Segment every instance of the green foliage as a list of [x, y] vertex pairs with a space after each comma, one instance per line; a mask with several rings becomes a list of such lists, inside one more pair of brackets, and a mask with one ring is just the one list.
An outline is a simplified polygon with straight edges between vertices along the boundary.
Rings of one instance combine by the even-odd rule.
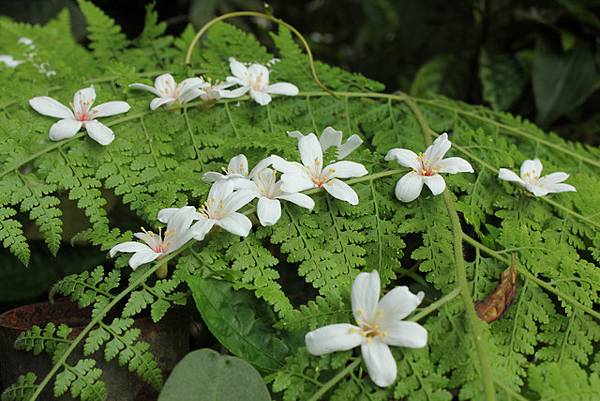
[[[285, 28], [271, 35], [277, 50], [273, 55], [252, 36], [222, 22], [209, 30], [191, 60], [209, 79], [224, 79], [228, 74], [228, 57], [245, 62], [268, 62], [276, 56], [282, 60], [272, 65], [272, 80], [293, 82], [301, 88], [299, 97], [277, 97], [263, 108], [246, 99], [191, 103], [180, 109], [149, 111], [151, 95], [126, 88], [130, 82], [148, 82], [161, 72], [171, 71], [178, 81], [193, 74], [182, 62], [194, 32], [188, 28], [180, 38], [163, 37], [165, 27], [149, 6], [144, 32], [138, 39], [128, 42], [113, 21], [89, 2], [80, 2], [89, 24], [91, 52], [77, 45], [65, 32], [69, 24], [64, 16], [44, 27], [31, 27], [1, 20], [1, 43], [15, 52], [18, 37], [29, 34], [57, 75], [49, 78], [28, 63], [14, 69], [0, 69], [0, 175], [0, 236], [3, 246], [26, 263], [29, 253], [23, 221], [37, 226], [51, 252], [55, 252], [67, 227], [61, 199], [68, 196], [85, 215], [85, 230], [76, 237], [104, 250], [129, 239], [140, 224], [156, 228], [156, 214], [161, 208], [200, 204], [210, 187], [200, 179], [203, 172], [220, 170], [232, 156], [244, 152], [252, 165], [272, 153], [298, 160], [297, 141], [285, 131], [320, 132], [328, 125], [362, 137], [366, 143], [348, 158], [366, 165], [370, 175], [349, 181], [361, 199], [355, 207], [314, 190], [315, 208], [311, 212], [283, 202], [281, 220], [272, 227], [257, 227], [244, 239], [215, 230], [200, 244], [196, 242], [168, 256], [167, 278], [153, 279], [157, 264], [143, 266], [132, 272], [126, 266], [127, 255], [118, 257], [113, 267], [70, 275], [55, 285], [50, 295], [65, 295], [93, 312], [82, 341], [74, 342], [58, 327], [32, 328], [18, 343], [24, 349], [49, 352], [59, 368], [42, 383], [54, 382], [56, 395], [70, 393], [84, 400], [106, 399], [107, 387], [93, 358], [102, 357], [126, 367], [159, 389], [163, 376], [133, 320], [145, 312], [158, 322], [173, 306], [185, 303], [188, 287], [208, 328], [226, 349], [258, 367], [283, 400], [308, 400], [316, 394], [332, 400], [480, 400], [535, 399], [549, 388], [562, 386], [555, 373], [568, 367], [570, 387], [586, 389], [597, 384], [593, 369], [598, 366], [600, 279], [599, 149], [567, 142], [509, 114], [440, 97], [423, 99], [382, 93], [382, 84], [317, 62], [320, 80], [338, 92], [333, 97], [313, 83], [304, 53]], [[395, 385], [382, 390], [369, 380], [356, 353], [349, 351], [322, 357], [310, 356], [302, 345], [305, 332], [327, 324], [352, 321], [349, 290], [357, 273], [378, 269], [386, 292], [398, 284], [426, 292], [426, 301], [416, 314], [429, 333], [428, 347], [418, 350], [394, 349], [399, 374]], [[52, 120], [32, 112], [26, 100], [46, 93], [66, 103], [77, 89], [94, 83], [99, 102], [121, 99], [133, 106], [126, 115], [104, 120], [116, 132], [115, 142], [103, 148], [82, 134], [57, 143], [47, 140]], [[419, 199], [406, 205], [394, 198], [394, 186], [405, 170], [383, 158], [392, 147], [424, 151], [431, 134], [449, 130], [453, 146], [449, 155], [467, 158], [476, 172], [445, 177], [450, 192], [434, 198], [426, 187]], [[578, 192], [542, 198], [527, 197], [522, 189], [496, 179], [499, 166], [517, 170], [523, 159], [541, 158], [546, 172], [567, 171]], [[519, 293], [502, 319], [487, 325], [473, 317], [472, 303], [492, 292], [513, 251], [516, 255]], [[488, 101], [499, 110], [510, 106], [517, 92], [487, 79], [488, 73], [481, 70]], [[444, 76], [450, 64], [424, 68], [418, 92], [454, 84]], [[29, 374], [5, 392], [3, 401], [26, 399], [36, 388], [36, 378]], [[83, 349], [84, 358], [74, 362], [62, 344]], [[500, 68], [495, 55], [489, 54], [489, 68]], [[68, 55], [77, 55], [77, 62], [64, 63]]]
[[[259, 373], [249, 364], [243, 360], [236, 357], [221, 355], [210, 349], [202, 349], [190, 353], [176, 366], [157, 400], [162, 401], [271, 401], [269, 393]], [[197, 372], [206, 372], [199, 376]]]

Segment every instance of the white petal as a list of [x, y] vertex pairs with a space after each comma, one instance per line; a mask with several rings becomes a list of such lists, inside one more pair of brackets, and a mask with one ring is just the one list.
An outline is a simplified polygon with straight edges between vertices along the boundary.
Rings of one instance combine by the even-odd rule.
[[130, 106], [127, 102], [121, 101], [111, 101], [95, 106], [92, 110], [94, 118], [110, 116], [127, 112], [130, 108]]
[[134, 253], [129, 260], [129, 266], [134, 270], [141, 265], [154, 261], [162, 255], [161, 253], [157, 253], [153, 251], [149, 248], [146, 250]]
[[381, 387], [386, 387], [390, 385], [395, 381], [397, 373], [397, 366], [389, 347], [378, 339], [374, 339], [361, 345], [362, 355], [366, 365], [371, 380], [377, 385]]
[[135, 83], [127, 85], [131, 88], [134, 89], [144, 90], [152, 93], [160, 97], [161, 95], [158, 91], [158, 90], [151, 86], [145, 84], [139, 83]]
[[49, 132], [49, 136], [52, 141], [57, 141], [72, 137], [81, 129], [82, 123], [78, 121], [71, 119], [64, 119], [59, 121], [52, 125]]
[[234, 191], [233, 183], [228, 180], [219, 180], [214, 183], [211, 187], [209, 191], [208, 198], [214, 201], [221, 201], [228, 197]]
[[176, 88], [178, 93], [182, 94], [189, 90], [194, 89], [199, 89], [205, 86], [205, 84], [204, 80], [198, 77], [191, 77], [193, 78], [189, 78], [185, 79], [178, 84]]
[[306, 346], [309, 353], [317, 356], [339, 351], [344, 351], [352, 349], [361, 344], [362, 340], [362, 336], [358, 327], [348, 324], [334, 324], [319, 328], [306, 334], [305, 339]]
[[413, 171], [403, 176], [397, 183], [395, 189], [395, 194], [397, 198], [401, 201], [406, 202], [410, 202], [416, 199], [421, 193], [424, 182], [423, 177], [417, 173]]
[[535, 196], [538, 197], [547, 195], [550, 191], [546, 188], [542, 187], [538, 185], [531, 184], [527, 182], [525, 182], [525, 188]]
[[304, 167], [302, 164], [295, 162], [290, 162], [276, 155], [272, 155], [271, 158], [273, 168], [278, 171], [284, 173], [303, 174], [305, 171]]
[[245, 82], [247, 78], [248, 70], [244, 65], [233, 58], [229, 58], [231, 73], [236, 77], [244, 81]]
[[350, 154], [360, 146], [364, 142], [358, 135], [354, 134], [354, 135], [350, 136], [346, 142], [338, 147], [338, 158], [343, 159]]
[[432, 164], [436, 163], [441, 160], [451, 147], [451, 142], [449, 141], [446, 133], [443, 133], [434, 141], [432, 145], [427, 148], [424, 154], [424, 158]]
[[73, 100], [73, 107], [76, 113], [84, 112], [89, 110], [91, 106], [94, 102], [96, 98], [96, 94], [95, 89], [93, 85], [89, 87], [78, 90], [74, 95]]
[[249, 233], [252, 227], [252, 224], [248, 217], [238, 212], [235, 212], [230, 214], [219, 220], [216, 224], [227, 231], [231, 233], [239, 236], [246, 237]]
[[186, 103], [201, 96], [204, 92], [201, 90], [197, 88], [188, 88], [188, 89], [181, 93], [179, 95], [177, 99], [180, 103]]
[[[331, 147], [338, 147], [341, 145], [342, 137], [342, 132], [334, 129], [328, 125], [323, 131], [319, 139], [323, 151], [324, 151]], [[290, 133], [287, 134], [291, 136]]]
[[520, 171], [521, 178], [522, 177], [528, 173], [536, 177], [540, 176], [543, 169], [542, 163], [539, 159], [536, 159], [532, 160], [525, 160], [522, 165]]
[[47, 116], [64, 119], [74, 119], [73, 113], [70, 109], [54, 99], [50, 97], [44, 96], [36, 97], [29, 100], [30, 106], [39, 113]]
[[555, 184], [551, 184], [546, 187], [547, 188], [549, 192], [555, 193], [566, 192], [576, 192], [576, 188], [573, 186], [569, 184], [562, 183], [559, 183]]
[[245, 177], [239, 177], [229, 176], [229, 180], [233, 183], [233, 186], [234, 190], [250, 190], [256, 192], [257, 188], [255, 183], [249, 179]]
[[350, 161], [340, 161], [335, 163], [331, 164], [324, 169], [322, 173], [322, 177], [326, 176], [332, 178], [346, 178], [361, 177], [369, 173], [362, 164]]
[[524, 183], [522, 179], [516, 174], [512, 171], [508, 169], [504, 168], [500, 168], [499, 171], [498, 178], [502, 180], [513, 182], [517, 182], [523, 185]]
[[539, 180], [541, 186], [545, 186], [553, 184], [557, 184], [562, 182], [569, 178], [569, 174], [562, 172], [556, 172], [547, 175], [543, 177]]
[[424, 296], [424, 292], [419, 292], [418, 294], [414, 294], [405, 286], [399, 286], [388, 292], [378, 303], [378, 308], [382, 316], [382, 321], [386, 321], [402, 320], [415, 310], [422, 301]]
[[422, 178], [425, 185], [427, 185], [433, 194], [433, 195], [437, 195], [441, 194], [444, 190], [446, 186], [445, 181], [441, 175], [437, 174], [431, 176], [423, 176]]
[[281, 206], [279, 200], [275, 199], [270, 199], [265, 197], [261, 197], [258, 202], [257, 209], [257, 214], [261, 225], [266, 226], [270, 226], [276, 223], [280, 219], [281, 215]]
[[381, 328], [387, 333], [383, 339], [384, 342], [389, 345], [406, 347], [411, 348], [421, 348], [426, 346], [428, 334], [426, 329], [417, 323], [406, 321], [397, 321], [393, 322], [388, 322]]
[[156, 78], [154, 83], [156, 88], [161, 95], [159, 96], [172, 96], [176, 88], [176, 84], [174, 79], [172, 75], [168, 73], [160, 75]]
[[292, 193], [290, 194], [284, 193], [276, 197], [279, 199], [282, 199], [288, 201], [297, 205], [304, 208], [311, 210], [313, 209], [315, 204], [313, 199], [307, 195], [299, 193]]
[[270, 156], [266, 158], [257, 163], [250, 173], [248, 177], [255, 177], [262, 171], [269, 167], [272, 163], [272, 159]]
[[201, 242], [210, 231], [213, 227], [217, 221], [211, 219], [201, 218], [198, 222], [191, 226], [190, 230], [190, 234], [194, 239]]
[[237, 173], [247, 177], [248, 173], [248, 162], [246, 157], [244, 154], [240, 154], [233, 157], [229, 162], [227, 171], [230, 173]]
[[291, 96], [296, 96], [299, 92], [298, 88], [294, 85], [289, 83], [281, 82], [282, 83], [277, 83], [270, 85], [266, 86], [266, 92], [271, 94], [275, 94]]
[[161, 222], [163, 223], [167, 223], [171, 217], [175, 212], [179, 210], [179, 208], [164, 208], [159, 211], [157, 215], [157, 219]]
[[444, 173], [448, 173], [452, 174], [466, 172], [470, 173], [474, 172], [473, 168], [469, 162], [459, 157], [452, 157], [441, 160], [434, 165], [433, 168], [440, 172]]
[[110, 257], [114, 257], [116, 253], [121, 252], [131, 253], [136, 252], [140, 252], [146, 250], [152, 250], [148, 246], [139, 242], [132, 241], [128, 241], [116, 245], [110, 249], [109, 253]]
[[102, 145], [108, 145], [114, 140], [115, 136], [113, 132], [110, 128], [103, 124], [95, 120], [86, 122], [86, 129], [90, 137]]
[[176, 101], [174, 98], [170, 97], [158, 97], [156, 98], [155, 98], [151, 101], [150, 106], [151, 110], [155, 110], [159, 107], [163, 105], [168, 105], [172, 104]]
[[[175, 210], [172, 214], [168, 217], [167, 222], [168, 223], [167, 230], [171, 235], [175, 235], [179, 236], [188, 231], [193, 222], [197, 216], [196, 208], [192, 206], [185, 206]], [[159, 214], [160, 217], [160, 211]], [[164, 212], [163, 215], [164, 218]]]
[[[297, 131], [289, 131], [287, 132], [288, 136], [294, 138], [298, 139], [304, 136], [301, 132], [296, 130]], [[323, 143], [321, 141], [321, 143], [323, 147]], [[329, 126], [328, 128], [330, 128]], [[325, 151], [325, 148], [324, 149]]]
[[285, 192], [290, 193], [294, 193], [306, 190], [315, 187], [314, 183], [309, 177], [306, 173], [284, 173], [281, 177], [281, 183], [282, 181], [281, 189]]
[[227, 213], [235, 212], [253, 200], [256, 196], [256, 192], [249, 190], [239, 190], [230, 195], [224, 202], [224, 208]]
[[23, 61], [17, 60], [16, 60], [10, 55], [0, 55], [0, 63], [4, 63], [7, 67], [12, 68], [14, 68], [23, 63]]
[[389, 150], [385, 157], [386, 161], [396, 160], [402, 166], [411, 168], [414, 170], [420, 170], [422, 166], [417, 154], [412, 151], [407, 149], [396, 148]]
[[271, 102], [272, 99], [270, 95], [265, 92], [258, 91], [251, 89], [250, 90], [250, 97], [256, 101], [259, 104], [263, 106], [266, 105]]
[[359, 325], [363, 322], [371, 322], [375, 320], [380, 292], [380, 278], [377, 270], [374, 270], [369, 273], [363, 272], [358, 275], [353, 282], [351, 298], [353, 315], [356, 321]]
[[269, 71], [264, 65], [258, 64], [253, 64], [248, 67], [248, 73], [253, 77], [255, 81], [258, 81], [257, 77], [260, 77], [260, 81], [266, 85], [269, 81]]
[[231, 90], [224, 90], [220, 92], [222, 98], [235, 98], [240, 97], [244, 95], [250, 90], [250, 86], [241, 86], [241, 87]]
[[202, 177], [202, 181], [208, 183], [212, 183], [226, 178], [226, 176], [220, 173], [214, 172], [205, 172]]
[[298, 148], [301, 156], [302, 164], [311, 170], [311, 172], [315, 172], [319, 174], [323, 166], [323, 158], [322, 149], [320, 143], [314, 133], [311, 133], [303, 137], [298, 139]]
[[358, 195], [356, 193], [349, 185], [342, 181], [338, 179], [333, 179], [326, 182], [323, 187], [329, 194], [336, 198], [347, 202], [353, 205], [358, 205], [359, 201]]

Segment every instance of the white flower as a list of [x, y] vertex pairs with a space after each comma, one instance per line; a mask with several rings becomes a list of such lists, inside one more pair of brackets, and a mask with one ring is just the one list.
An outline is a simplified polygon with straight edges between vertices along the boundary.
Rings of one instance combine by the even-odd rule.
[[[337, 147], [337, 159], [342, 160], [361, 145], [364, 141], [356, 134], [350, 136], [344, 144], [342, 144], [342, 131], [338, 131], [331, 127], [326, 127], [319, 138], [322, 150], [324, 152], [331, 147]], [[291, 131], [287, 133], [291, 137], [298, 138], [298, 139], [304, 136], [300, 131]]]
[[231, 159], [226, 170], [225, 168], [224, 173], [214, 172], [207, 172], [203, 174], [202, 180], [208, 183], [212, 183], [223, 180], [231, 180], [234, 185], [234, 191], [241, 188], [248, 189], [254, 189], [249, 179], [252, 177], [258, 172], [263, 170], [271, 164], [271, 158], [269, 157], [258, 163], [253, 169], [251, 173], [247, 172], [249, 171], [247, 157], [243, 154], [239, 154]]
[[163, 105], [169, 106], [182, 104], [190, 101], [202, 95], [202, 89], [209, 85], [203, 79], [196, 77], [186, 79], [177, 84], [171, 74], [167, 73], [157, 77], [154, 83], [154, 87], [145, 84], [137, 83], [130, 84], [129, 87], [136, 89], [140, 89], [148, 91], [158, 96], [152, 100], [149, 107], [154, 110]]
[[230, 91], [226, 89], [236, 84], [232, 82], [227, 82], [213, 83], [209, 80], [210, 81], [204, 81], [204, 85], [201, 87], [201, 91], [200, 98], [205, 101], [210, 100], [218, 100], [225, 97], [230, 97]]
[[261, 105], [265, 105], [271, 102], [271, 98], [270, 94], [277, 94], [281, 95], [294, 96], [298, 94], [298, 88], [293, 84], [282, 82], [281, 83], [269, 84], [269, 70], [264, 66], [260, 64], [253, 64], [247, 67], [233, 58], [230, 58], [230, 66], [231, 72], [234, 76], [227, 77], [227, 82], [240, 85], [240, 87], [230, 91], [224, 97], [234, 98], [242, 96], [249, 91], [251, 98]]
[[520, 169], [520, 177], [513, 172], [505, 168], [500, 168], [498, 177], [503, 180], [517, 183], [525, 188], [536, 197], [544, 196], [550, 193], [556, 193], [572, 191], [576, 191], [575, 187], [571, 185], [562, 182], [569, 178], [568, 173], [560, 172], [552, 173], [540, 178], [543, 167], [539, 159], [533, 160], [525, 160]]
[[0, 55], [0, 63], [4, 63], [7, 67], [14, 68], [19, 65], [23, 63], [23, 61], [17, 60], [16, 60], [10, 55]]
[[90, 86], [76, 92], [74, 96], [73, 101], [70, 105], [72, 110], [50, 97], [44, 96], [36, 97], [29, 100], [31, 107], [41, 114], [61, 119], [50, 128], [49, 136], [51, 140], [56, 141], [72, 137], [83, 127], [91, 138], [103, 145], [109, 145], [114, 139], [114, 133], [110, 128], [96, 120], [96, 118], [110, 116], [126, 112], [131, 108], [125, 101], [111, 101], [92, 107], [96, 97], [94, 86]]
[[345, 324], [335, 324], [323, 327], [306, 334], [305, 339], [307, 350], [314, 355], [322, 355], [337, 351], [347, 351], [360, 345], [363, 358], [370, 376], [374, 383], [381, 387], [389, 386], [395, 381], [397, 373], [397, 366], [389, 346], [399, 346], [413, 348], [421, 348], [427, 345], [427, 332], [425, 328], [415, 322], [403, 321], [421, 302], [424, 296], [423, 291], [413, 295], [406, 286], [396, 287], [379, 300], [380, 290], [380, 279], [377, 270], [370, 273], [360, 273], [355, 280], [352, 287], [352, 309], [357, 325]]
[[234, 183], [230, 180], [221, 180], [214, 183], [209, 191], [208, 198], [196, 216], [199, 221], [192, 226], [193, 236], [196, 240], [202, 241], [206, 234], [216, 225], [233, 234], [245, 237], [249, 234], [252, 224], [248, 217], [237, 211], [257, 197], [254, 191], [245, 189], [234, 192]]
[[159, 230], [158, 234], [146, 231], [135, 233], [134, 236], [145, 243], [130, 241], [119, 244], [113, 247], [110, 251], [110, 256], [113, 257], [118, 252], [123, 252], [134, 253], [129, 262], [130, 267], [135, 270], [138, 266], [155, 260], [178, 249], [192, 238], [192, 233], [190, 228], [196, 216], [196, 211], [194, 207], [190, 206], [186, 206], [178, 209], [172, 209], [168, 221], [167, 227], [164, 233]]
[[282, 191], [282, 181], [276, 181], [276, 172], [268, 167], [263, 169], [251, 175], [252, 181], [255, 185], [256, 196], [259, 198], [257, 206], [257, 213], [260, 223], [264, 226], [269, 226], [274, 224], [281, 218], [281, 209], [280, 200], [285, 200], [310, 210], [314, 209], [314, 202], [309, 196], [299, 193], [290, 193]]
[[21, 37], [18, 39], [18, 43], [33, 48], [35, 48], [35, 46], [33, 43], [32, 39], [25, 37]]
[[323, 168], [323, 154], [321, 146], [315, 134], [311, 133], [298, 139], [298, 143], [302, 164], [285, 160], [278, 156], [271, 156], [274, 168], [283, 173], [281, 178], [282, 184], [281, 189], [291, 194], [312, 188], [323, 188], [335, 198], [346, 201], [353, 205], [357, 205], [359, 201], [357, 193], [348, 185], [339, 179], [343, 178], [360, 177], [368, 173], [365, 167], [361, 164], [349, 161], [341, 161], [333, 163]]
[[434, 195], [438, 195], [442, 193], [446, 186], [445, 181], [439, 173], [445, 173], [454, 174], [462, 172], [474, 172], [470, 163], [463, 159], [458, 157], [443, 158], [450, 148], [452, 143], [448, 140], [447, 134], [443, 132], [426, 150], [424, 154], [417, 155], [413, 151], [406, 149], [391, 149], [384, 158], [388, 161], [394, 159], [403, 166], [408, 167], [413, 169], [413, 171], [403, 176], [397, 183], [395, 190], [395, 194], [398, 199], [404, 202], [410, 202], [416, 199], [420, 194], [422, 190], [423, 184], [427, 185]]

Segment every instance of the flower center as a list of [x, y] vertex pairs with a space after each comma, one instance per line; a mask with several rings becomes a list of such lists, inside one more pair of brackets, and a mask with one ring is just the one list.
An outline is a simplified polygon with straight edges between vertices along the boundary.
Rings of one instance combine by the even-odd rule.
[[70, 105], [73, 111], [74, 111], [74, 115], [76, 120], [81, 122], [85, 125], [85, 121], [90, 121], [94, 119], [93, 117], [94, 113], [90, 111], [90, 107], [93, 102], [92, 100], [80, 100], [79, 105], [78, 103], [78, 108], [75, 108], [73, 103], [71, 101]]
[[163, 237], [162, 228], [159, 228], [158, 234], [146, 230], [142, 227], [142, 231], [146, 234], [146, 238], [144, 240], [146, 243], [154, 252], [162, 254], [167, 253], [170, 244], [170, 240], [175, 233], [166, 229]]
[[433, 169], [429, 161], [425, 159], [424, 155], [419, 153], [418, 158], [418, 159], [421, 165], [420, 171], [418, 171], [419, 174], [423, 176], [432, 176], [436, 174], [437, 174], [437, 170]]
[[523, 180], [528, 182], [531, 184], [537, 185], [539, 183], [539, 179], [540, 177], [533, 172], [531, 171], [529, 171], [524, 173], [522, 178]]
[[209, 198], [202, 206], [198, 212], [208, 219], [219, 220], [223, 218], [226, 214], [225, 205], [222, 199], [217, 202], [214, 198]]
[[255, 76], [250, 80], [251, 82], [251, 88], [256, 91], [263, 91], [265, 86], [266, 86], [266, 82], [262, 74], [260, 74]]

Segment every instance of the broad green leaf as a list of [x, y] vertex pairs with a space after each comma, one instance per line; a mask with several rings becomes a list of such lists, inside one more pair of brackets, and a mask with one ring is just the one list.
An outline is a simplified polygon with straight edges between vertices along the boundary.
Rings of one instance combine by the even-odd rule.
[[600, 87], [600, 75], [589, 46], [583, 42], [579, 42], [569, 51], [563, 52], [544, 39], [538, 39], [533, 64], [532, 78], [535, 100], [538, 111], [537, 119], [540, 124], [547, 125], [551, 123], [561, 116], [583, 103], [586, 99]]
[[195, 301], [196, 305], [209, 329], [230, 352], [248, 361], [257, 367], [269, 371], [280, 368], [283, 360], [290, 352], [290, 347], [282, 339], [282, 334], [271, 327], [275, 322], [273, 312], [262, 302], [258, 300], [248, 290], [235, 290], [231, 283], [223, 281], [198, 277], [189, 277], [188, 283]]
[[460, 99], [465, 97], [468, 85], [468, 65], [462, 57], [451, 55], [441, 55], [433, 58], [419, 68], [412, 83], [410, 90], [411, 95], [421, 97], [431, 93], [438, 94]]
[[210, 349], [202, 349], [190, 353], [179, 362], [166, 382], [157, 401], [270, 401], [271, 397], [259, 373], [247, 362], [236, 357], [221, 355]]
[[496, 110], [508, 110], [513, 103], [518, 99], [523, 91], [526, 81], [525, 73], [518, 60], [507, 54], [502, 54], [490, 52], [485, 49], [481, 50], [479, 64], [479, 76], [483, 89], [483, 98], [487, 102]]

